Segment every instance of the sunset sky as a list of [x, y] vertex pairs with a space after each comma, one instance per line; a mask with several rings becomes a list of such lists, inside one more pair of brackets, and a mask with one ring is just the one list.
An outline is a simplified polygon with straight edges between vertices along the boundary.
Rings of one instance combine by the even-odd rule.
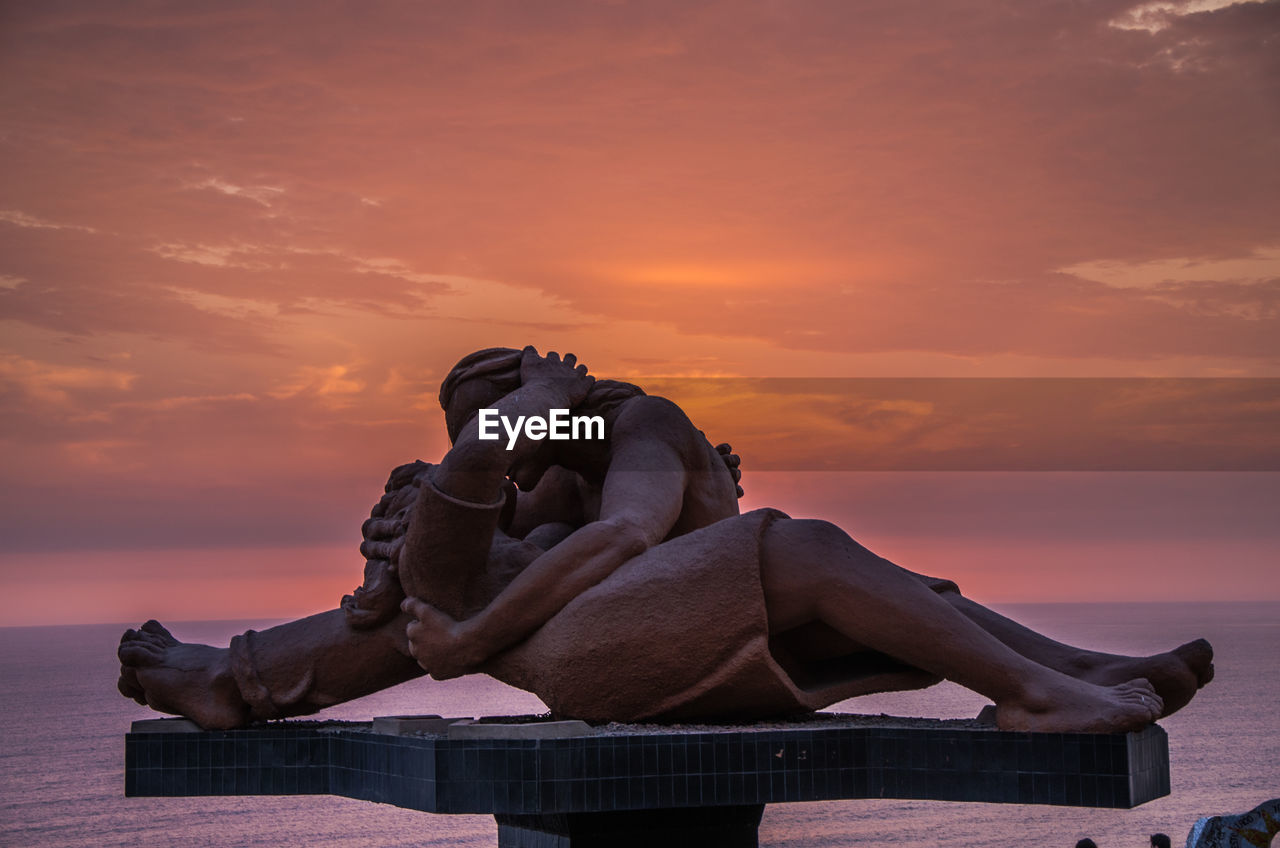
[[[743, 2], [105, 3], [51, 1], [0, 4], [0, 572], [5, 594], [0, 624], [285, 617], [329, 609], [360, 580], [359, 527], [394, 464], [438, 457], [448, 447], [435, 390], [461, 355], [491, 345], [575, 351], [596, 375], [630, 379], [680, 401], [713, 441], [731, 441], [743, 456], [747, 508], [765, 505], [836, 521], [876, 551], [909, 567], [953, 577], [975, 597], [994, 601], [1280, 599], [1280, 2], [1086, 0], [1082, 2]], [[918, 378], [1214, 378], [1133, 382], [1118, 401], [1106, 381], [1000, 380], [1001, 415], [965, 380], [961, 399], [924, 396]], [[1073, 423], [1077, 386], [1107, 395]], [[797, 378], [885, 378], [867, 395], [836, 379], [795, 383]]]

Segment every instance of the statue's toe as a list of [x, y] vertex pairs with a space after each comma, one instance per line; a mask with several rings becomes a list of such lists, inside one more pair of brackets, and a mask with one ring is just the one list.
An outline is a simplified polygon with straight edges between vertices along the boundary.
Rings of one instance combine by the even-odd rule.
[[118, 650], [118, 658], [123, 665], [137, 667], [148, 667], [160, 664], [164, 655], [162, 649], [148, 641], [136, 640], [121, 645]]
[[120, 676], [117, 683], [118, 691], [124, 696], [133, 700], [143, 706], [147, 706], [145, 691], [140, 684], [133, 669], [128, 667], [122, 667]]
[[153, 619], [144, 623], [141, 628], [142, 631], [158, 637], [172, 644], [177, 644], [178, 640], [162, 625], [157, 621]]

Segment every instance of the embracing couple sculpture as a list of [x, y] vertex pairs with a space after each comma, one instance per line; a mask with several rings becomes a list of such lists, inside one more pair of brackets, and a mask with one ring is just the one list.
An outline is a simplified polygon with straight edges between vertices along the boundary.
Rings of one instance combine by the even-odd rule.
[[[154, 620], [124, 634], [119, 648], [121, 693], [158, 710], [187, 716], [206, 728], [234, 728], [260, 720], [304, 715], [429, 673], [438, 680], [478, 671], [538, 695], [556, 716], [598, 721], [751, 719], [815, 710], [855, 695], [928, 686], [945, 677], [993, 700], [998, 727], [1011, 730], [1105, 732], [1135, 730], [1184, 706], [1212, 677], [1212, 648], [1202, 639], [1147, 658], [1098, 653], [1053, 641], [964, 597], [953, 582], [912, 573], [872, 553], [829, 522], [792, 518], [770, 508], [739, 515], [738, 458], [724, 445], [714, 449], [677, 406], [627, 383], [593, 379], [573, 356], [541, 355], [531, 348], [481, 350], [462, 359], [442, 384], [440, 398], [453, 448], [435, 465], [418, 462], [396, 468], [364, 528], [365, 582], [336, 610], [234, 638], [228, 649], [181, 643]], [[490, 408], [511, 419], [564, 408], [605, 419], [605, 439], [597, 441], [485, 440], [478, 438], [477, 411]]]

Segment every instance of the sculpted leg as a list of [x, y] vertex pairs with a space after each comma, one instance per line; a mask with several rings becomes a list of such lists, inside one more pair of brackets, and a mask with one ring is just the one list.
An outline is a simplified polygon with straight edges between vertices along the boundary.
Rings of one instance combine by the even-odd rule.
[[258, 632], [252, 630], [233, 639], [230, 648], [232, 669], [241, 695], [250, 707], [250, 719], [257, 720], [306, 715], [398, 684], [422, 675], [424, 670], [408, 655], [405, 633], [408, 617], [402, 614], [374, 629], [352, 630], [343, 610], [334, 610]]
[[208, 729], [234, 728], [256, 721], [308, 714], [400, 683], [424, 673], [409, 655], [405, 630], [408, 619], [398, 609], [404, 595], [393, 563], [403, 542], [403, 524], [428, 467], [416, 461], [393, 469], [383, 496], [362, 528], [366, 557], [363, 585], [342, 599], [341, 608], [260, 631], [251, 631], [233, 638], [228, 649], [180, 642], [156, 621], [149, 621], [138, 630], [126, 630], [118, 650], [121, 672], [118, 687], [122, 694], [159, 711], [186, 716]]
[[1164, 701], [1164, 717], [1184, 707], [1200, 689], [1213, 679], [1213, 647], [1204, 639], [1194, 640], [1165, 653], [1144, 657], [1134, 657], [1096, 652], [1057, 642], [962, 596], [957, 590], [941, 594], [955, 609], [1011, 648], [1029, 659], [1076, 678], [1100, 685], [1113, 685], [1137, 678], [1146, 678]]
[[913, 575], [866, 550], [833, 525], [821, 521], [789, 520], [773, 523], [763, 541], [762, 577], [771, 630], [783, 631], [817, 620], [853, 641], [921, 669], [955, 681], [992, 699], [997, 707], [997, 723], [1002, 729], [1068, 732], [1114, 732], [1141, 728], [1158, 718], [1163, 704], [1148, 682], [1139, 678], [1108, 687], [1083, 681], [1036, 662], [1009, 647], [962, 613]]
[[158, 623], [150, 620], [138, 630], [125, 631], [118, 653], [122, 665], [119, 689], [123, 694], [158, 711], [186, 716], [207, 729], [229, 729], [261, 720], [311, 714], [323, 708], [393, 686], [425, 673], [407, 653], [405, 630], [407, 618], [399, 616], [377, 628], [359, 631], [350, 627], [346, 611], [338, 609], [257, 632], [252, 630], [233, 639], [229, 649], [180, 642]]

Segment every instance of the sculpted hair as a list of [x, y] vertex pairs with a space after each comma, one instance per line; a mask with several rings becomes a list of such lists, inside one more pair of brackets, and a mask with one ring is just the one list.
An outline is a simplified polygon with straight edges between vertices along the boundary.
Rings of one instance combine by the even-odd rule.
[[450, 371], [442, 383], [439, 392], [439, 401], [442, 408], [447, 410], [459, 385], [472, 379], [483, 378], [505, 394], [520, 386], [520, 369], [521, 351], [508, 348], [487, 348], [464, 356]]
[[[484, 379], [504, 395], [520, 387], [520, 365], [522, 351], [509, 348], [489, 348], [472, 353], [460, 359], [441, 384], [439, 399], [442, 409], [447, 410], [459, 385], [473, 379]], [[610, 380], [596, 380], [586, 398], [574, 411], [584, 414], [606, 414], [630, 398], [644, 396], [645, 392], [639, 387], [627, 382]]]

